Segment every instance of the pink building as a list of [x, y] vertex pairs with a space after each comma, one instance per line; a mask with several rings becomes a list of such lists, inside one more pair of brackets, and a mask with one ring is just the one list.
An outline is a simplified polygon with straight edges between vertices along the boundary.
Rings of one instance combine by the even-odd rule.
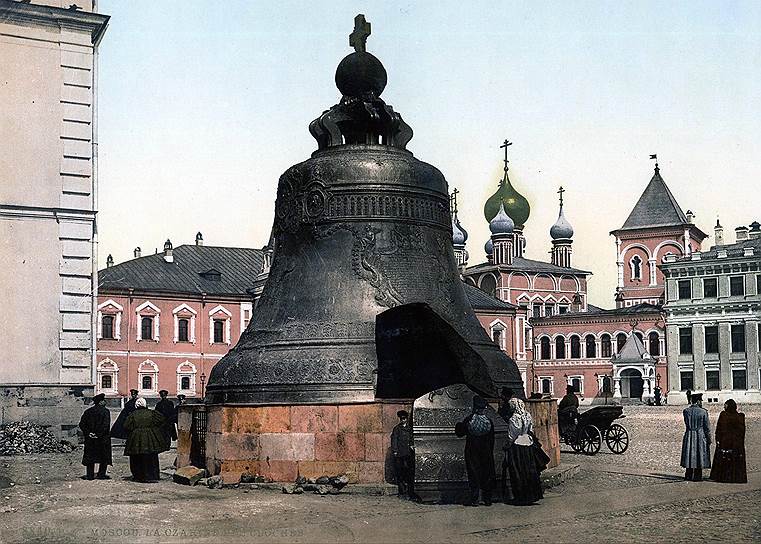
[[171, 397], [182, 393], [189, 398], [202, 396], [203, 383], [211, 368], [236, 343], [250, 321], [253, 309], [253, 295], [249, 292], [263, 266], [263, 250], [203, 246], [202, 236], [198, 232], [195, 245], [184, 245], [174, 248], [168, 239], [162, 253], [142, 257], [137, 247], [134, 259], [115, 265], [109, 255], [108, 267], [99, 272], [99, 289], [97, 325], [96, 389], [110, 397], [124, 397], [130, 389], [137, 389], [142, 397], [158, 397], [158, 390], [167, 389]]
[[485, 247], [488, 262], [468, 267], [464, 230], [455, 219], [453, 226], [453, 241], [466, 281], [500, 300], [517, 305], [512, 353], [523, 376], [527, 395], [534, 393], [561, 397], [569, 384], [573, 386], [584, 404], [653, 399], [657, 387], [668, 392], [665, 323], [662, 309], [664, 278], [658, 266], [667, 255], [686, 255], [699, 250], [705, 234], [692, 223], [692, 212], [684, 213], [661, 177], [657, 163], [652, 178], [621, 228], [614, 231], [618, 252], [619, 283], [616, 295], [616, 309], [604, 310], [587, 302], [587, 280], [592, 273], [572, 267], [573, 229], [564, 214], [561, 187], [559, 218], [550, 228], [550, 263], [524, 258], [524, 226], [530, 215], [530, 204], [510, 183], [506, 161], [504, 175], [495, 194], [487, 200], [484, 211], [492, 233]]

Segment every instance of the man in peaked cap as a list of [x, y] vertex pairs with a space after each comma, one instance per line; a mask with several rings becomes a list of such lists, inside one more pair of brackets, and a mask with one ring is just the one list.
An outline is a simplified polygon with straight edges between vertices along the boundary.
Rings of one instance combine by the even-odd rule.
[[690, 399], [690, 406], [684, 409], [683, 414], [686, 428], [683, 439], [681, 458], [681, 466], [686, 470], [685, 479], [691, 481], [702, 481], [702, 468], [710, 468], [710, 449], [711, 437], [708, 413], [702, 406], [702, 393], [692, 393]]
[[398, 486], [398, 495], [401, 497], [407, 496], [410, 500], [418, 501], [420, 500], [414, 489], [414, 453], [412, 431], [412, 427], [410, 423], [409, 414], [406, 410], [398, 410], [397, 415], [399, 422], [393, 429], [391, 437], [391, 446], [394, 463], [395, 478]]
[[168, 391], [164, 389], [159, 390], [160, 400], [155, 407], [155, 411], [160, 412], [166, 421], [162, 428], [162, 432], [164, 436], [165, 443], [167, 451], [171, 446], [171, 441], [177, 439], [177, 435], [174, 422], [175, 410], [173, 402], [168, 399]]
[[110, 479], [106, 474], [108, 465], [112, 465], [111, 439], [109, 434], [110, 422], [110, 412], [105, 406], [105, 395], [101, 393], [93, 397], [93, 406], [85, 410], [78, 425], [84, 434], [84, 450], [82, 463], [86, 468], [86, 474], [85, 479], [92, 480], [96, 477], [94, 467], [96, 462], [100, 465], [97, 475], [97, 479]]

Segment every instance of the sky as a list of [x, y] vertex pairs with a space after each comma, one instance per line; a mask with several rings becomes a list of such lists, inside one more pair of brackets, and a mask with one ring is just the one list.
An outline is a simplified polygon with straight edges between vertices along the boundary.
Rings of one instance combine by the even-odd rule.
[[531, 212], [526, 228], [527, 257], [549, 261], [549, 230], [558, 214], [557, 189], [564, 186], [565, 215], [575, 229], [573, 266], [594, 272], [589, 284], [589, 302], [607, 308], [613, 307], [616, 273], [614, 238], [608, 232], [621, 226], [653, 174], [652, 154], [657, 152], [662, 175], [684, 211], [692, 209], [698, 226], [712, 236], [703, 243], [706, 250], [713, 242], [713, 226], [719, 217], [730, 241], [735, 227], [761, 219], [761, 2], [495, 2], [481, 1], [351, 2], [100, 0], [99, 11], [112, 16], [99, 53], [98, 123], [99, 139], [99, 261], [102, 268], [109, 253], [117, 263], [131, 258], [136, 245], [149, 254], [170, 238], [175, 246], [193, 242], [196, 231], [202, 231], [206, 245], [261, 247], [267, 242], [273, 218], [277, 179], [291, 165], [305, 160], [317, 148], [307, 124], [341, 99], [333, 79], [338, 62], [351, 51], [348, 42], [355, 14], [362, 12], [373, 27], [366, 48], [384, 63], [389, 82], [382, 96], [416, 132], [408, 147], [417, 158], [436, 166], [459, 193], [459, 218], [469, 234], [470, 265], [482, 262], [489, 228], [483, 216], [483, 203], [496, 189], [502, 170], [501, 141], [510, 139], [510, 175], [515, 187], [530, 200]]

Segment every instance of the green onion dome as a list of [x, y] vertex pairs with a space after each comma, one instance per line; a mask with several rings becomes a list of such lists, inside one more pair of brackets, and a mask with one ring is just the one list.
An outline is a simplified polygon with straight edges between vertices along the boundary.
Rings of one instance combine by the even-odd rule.
[[498, 190], [486, 201], [484, 208], [484, 216], [489, 223], [498, 214], [501, 205], [504, 205], [505, 211], [515, 224], [515, 228], [519, 229], [523, 228], [530, 214], [530, 206], [528, 200], [513, 187], [506, 172], [504, 178], [500, 181]]

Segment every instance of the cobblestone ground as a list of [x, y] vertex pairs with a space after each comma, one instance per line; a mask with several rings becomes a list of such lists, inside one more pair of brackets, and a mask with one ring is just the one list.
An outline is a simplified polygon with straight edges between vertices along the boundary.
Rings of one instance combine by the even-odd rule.
[[[240, 542], [569, 542], [686, 542], [690, 541], [761, 542], [761, 406], [741, 407], [747, 418], [748, 484], [695, 483], [682, 481], [679, 464], [682, 430], [681, 407], [625, 407], [626, 418], [621, 421], [629, 431], [632, 445], [623, 455], [612, 455], [605, 447], [594, 457], [575, 454], [569, 448], [562, 453], [563, 464], [578, 464], [581, 470], [575, 477], [547, 491], [541, 504], [529, 507], [494, 506], [473, 508], [451, 505], [418, 505], [390, 497], [360, 495], [349, 492], [337, 496], [289, 495], [263, 490], [191, 488], [174, 484], [168, 479], [156, 484], [136, 484], [124, 478], [128, 475], [126, 460], [115, 446], [112, 481], [82, 481], [81, 450], [69, 455], [47, 455], [0, 458], [0, 542], [202, 542], [230, 544]], [[174, 452], [161, 455], [162, 466], [172, 465]], [[713, 426], [720, 410], [709, 406]]]

